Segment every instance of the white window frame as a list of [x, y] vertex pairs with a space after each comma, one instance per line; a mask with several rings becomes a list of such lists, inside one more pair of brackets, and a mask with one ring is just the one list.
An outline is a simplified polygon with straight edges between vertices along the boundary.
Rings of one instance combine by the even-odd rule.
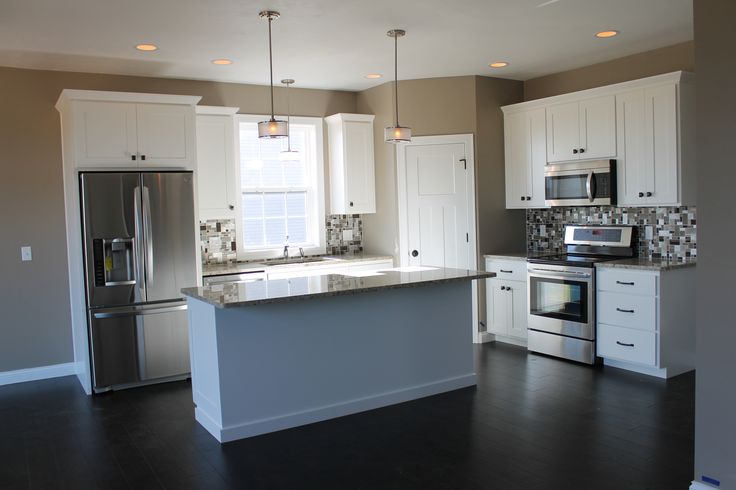
[[[306, 255], [317, 255], [326, 253], [326, 232], [324, 163], [324, 142], [323, 119], [318, 117], [311, 117], [291, 116], [291, 123], [299, 125], [308, 125], [314, 127], [315, 141], [315, 158], [313, 162], [307, 161], [306, 167], [307, 176], [310, 181], [314, 181], [314, 191], [307, 191], [307, 227], [315, 229], [316, 237], [316, 245], [302, 249]], [[269, 119], [270, 115], [239, 114], [236, 118], [237, 180], [238, 197], [236, 201], [237, 249], [237, 257], [238, 261], [260, 260], [270, 258], [277, 258], [283, 256], [283, 246], [261, 249], [244, 249], [242, 234], [244, 228], [244, 217], [242, 207], [242, 196], [244, 192], [241, 181], [240, 122], [255, 123]], [[286, 119], [286, 116], [277, 116], [278, 119]], [[317, 222], [312, 222], [312, 215]], [[285, 191], [289, 189], [273, 189]], [[292, 250], [289, 254], [294, 255]]]

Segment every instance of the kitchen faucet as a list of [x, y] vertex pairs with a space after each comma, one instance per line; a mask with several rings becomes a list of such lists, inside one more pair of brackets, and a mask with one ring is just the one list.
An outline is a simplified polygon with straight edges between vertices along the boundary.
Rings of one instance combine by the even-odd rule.
[[283, 257], [284, 259], [288, 259], [289, 257], [289, 245], [288, 243], [289, 237], [290, 236], [286, 235], [285, 240], [283, 252]]

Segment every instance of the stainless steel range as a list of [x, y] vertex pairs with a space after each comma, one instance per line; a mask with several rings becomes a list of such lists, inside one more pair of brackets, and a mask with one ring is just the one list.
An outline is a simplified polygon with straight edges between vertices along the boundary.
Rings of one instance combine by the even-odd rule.
[[528, 350], [590, 364], [595, 362], [595, 333], [596, 319], [595, 296], [595, 262], [631, 257], [636, 254], [635, 226], [608, 226], [604, 225], [588, 226], [568, 225], [565, 229], [565, 243], [567, 254], [528, 257]]

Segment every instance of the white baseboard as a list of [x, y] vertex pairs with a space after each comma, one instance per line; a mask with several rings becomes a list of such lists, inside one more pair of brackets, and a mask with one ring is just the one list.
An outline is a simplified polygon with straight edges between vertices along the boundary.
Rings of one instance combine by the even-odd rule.
[[486, 331], [482, 331], [478, 333], [478, 341], [474, 343], [486, 343], [491, 342], [495, 340], [495, 336], [492, 334]]
[[523, 339], [519, 339], [500, 335], [495, 335], [495, 341], [519, 346], [522, 347], [527, 347], [527, 341]]
[[692, 480], [689, 490], [712, 490], [716, 488], [718, 488], [706, 484], [701, 482], [693, 481]]
[[5, 385], [38, 380], [47, 379], [77, 374], [77, 367], [75, 362], [66, 363], [32, 368], [23, 369], [12, 371], [0, 372], [0, 386]]
[[667, 379], [669, 376], [666, 368], [660, 368], [644, 366], [632, 363], [610, 359], [604, 359], [604, 365], [612, 367], [631, 371], [663, 379]]
[[216, 421], [199, 406], [195, 410], [195, 419], [221, 443], [227, 442], [317, 422], [374, 409], [476, 385], [475, 373], [381, 394], [320, 407], [314, 409], [293, 413], [221, 427]]

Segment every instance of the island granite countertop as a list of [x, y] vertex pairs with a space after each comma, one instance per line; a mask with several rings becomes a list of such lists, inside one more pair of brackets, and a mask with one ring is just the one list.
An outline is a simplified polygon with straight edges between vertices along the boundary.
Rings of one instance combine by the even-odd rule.
[[421, 267], [401, 267], [384, 270], [360, 272], [354, 275], [330, 274], [326, 275], [273, 280], [259, 280], [236, 283], [226, 283], [202, 287], [185, 288], [181, 291], [185, 296], [206, 302], [219, 308], [228, 308], [282, 302], [321, 297], [346, 295], [379, 290], [415, 287], [432, 283], [445, 283], [495, 277], [495, 273], [489, 272], [419, 266]]
[[393, 260], [392, 256], [370, 254], [364, 253], [359, 253], [355, 254], [331, 255], [318, 256], [323, 260], [310, 261], [308, 262], [300, 262], [297, 258], [287, 263], [269, 263], [269, 261], [257, 261], [211, 264], [203, 265], [203, 269], [202, 273], [203, 277], [245, 273], [252, 272], [257, 272], [278, 267], [291, 267], [300, 266], [305, 267], [323, 265], [332, 263], [369, 261], [382, 260]]
[[672, 260], [641, 257], [630, 258], [596, 263], [596, 268], [617, 268], [641, 270], [659, 271], [663, 271], [687, 267], [694, 267], [696, 264], [696, 258], [691, 258], [684, 261], [680, 260]]

